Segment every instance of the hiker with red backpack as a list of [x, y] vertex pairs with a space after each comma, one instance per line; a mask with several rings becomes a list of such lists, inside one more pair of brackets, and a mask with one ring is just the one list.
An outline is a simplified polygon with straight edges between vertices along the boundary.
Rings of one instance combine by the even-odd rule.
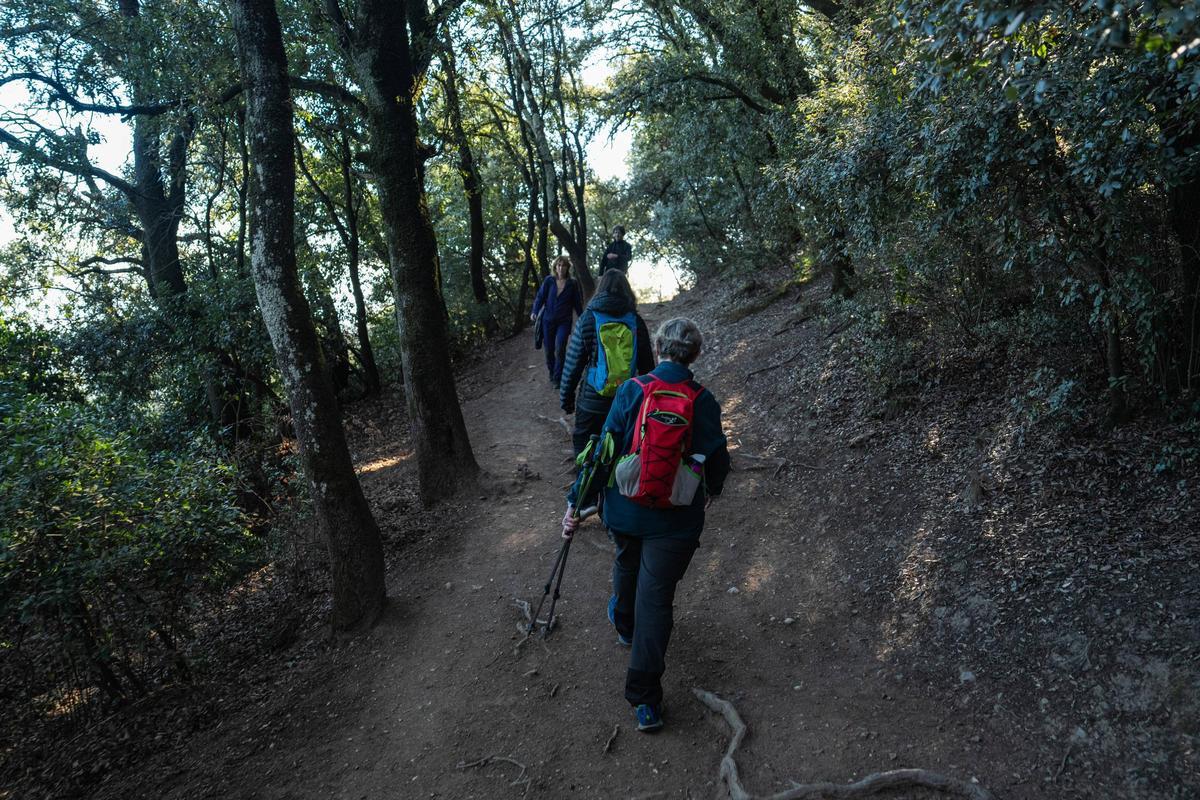
[[632, 376], [649, 372], [654, 366], [648, 328], [636, 310], [637, 300], [623, 272], [609, 269], [599, 280], [595, 294], [577, 321], [569, 343], [559, 385], [561, 407], [568, 414], [575, 413], [575, 425], [572, 434], [574, 451], [577, 456], [587, 444], [590, 436], [599, 434], [620, 384]]
[[[689, 367], [700, 353], [703, 339], [695, 323], [682, 317], [664, 322], [654, 336], [654, 348], [659, 362], [653, 371], [626, 382], [620, 387], [599, 437], [579, 459], [596, 465], [589, 486], [603, 488], [602, 516], [617, 545], [607, 617], [616, 630], [619, 644], [631, 648], [624, 695], [634, 708], [638, 731], [653, 732], [661, 729], [665, 654], [673, 625], [673, 603], [676, 586], [685, 573], [699, 542], [707, 504], [720, 493], [731, 466], [719, 407], [714, 395], [695, 381]], [[570, 539], [580, 523], [574, 508], [593, 504], [592, 492], [581, 492], [578, 480], [568, 493], [562, 536]]]

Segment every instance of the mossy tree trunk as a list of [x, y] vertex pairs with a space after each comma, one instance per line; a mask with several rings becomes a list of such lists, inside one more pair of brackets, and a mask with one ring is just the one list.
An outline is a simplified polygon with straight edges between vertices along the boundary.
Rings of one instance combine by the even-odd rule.
[[257, 297], [289, 398], [301, 460], [310, 487], [316, 517], [328, 543], [332, 569], [334, 629], [348, 630], [371, 625], [385, 603], [384, 562], [380, 535], [354, 471], [335, 396], [321, 357], [321, 351], [311, 312], [302, 290], [297, 270], [294, 233], [295, 177], [293, 117], [281, 28], [274, 0], [230, 0], [229, 4], [246, 92], [246, 119], [252, 168], [250, 260]]

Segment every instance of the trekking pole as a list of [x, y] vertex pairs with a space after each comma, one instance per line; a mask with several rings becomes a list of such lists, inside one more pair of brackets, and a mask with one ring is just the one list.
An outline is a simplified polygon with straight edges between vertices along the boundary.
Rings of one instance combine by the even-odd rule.
[[[573, 537], [564, 539], [551, 571], [544, 586], [543, 594], [536, 610], [530, 617], [529, 626], [526, 631], [527, 636], [532, 635], [539, 622], [540, 612], [553, 587], [554, 591], [547, 617], [542, 630], [542, 639], [546, 638], [554, 624], [554, 611], [559, 598], [566, 563]], [[589, 491], [594, 473], [594, 460], [598, 436], [593, 435], [589, 438], [592, 450], [593, 463], [584, 465], [585, 472], [578, 494], [578, 499], [584, 499]], [[581, 521], [598, 512], [597, 505], [582, 510], [575, 508], [573, 516]]]
[[[540, 612], [553, 587], [553, 595], [547, 617], [542, 630], [542, 637], [546, 638], [554, 624], [554, 611], [560, 595], [560, 590], [565, 570], [565, 565], [573, 538], [564, 539], [551, 572], [544, 586], [543, 594], [536, 610], [531, 616], [529, 626], [526, 631], [526, 635], [532, 635], [539, 621]], [[574, 516], [582, 521], [597, 512], [597, 506], [592, 506], [580, 513], [577, 509]]]
[[544, 591], [537, 608], [531, 616], [529, 626], [526, 632], [527, 635], [532, 635], [538, 623], [540, 612], [555, 582], [555, 576], [559, 578], [554, 590], [555, 596], [550, 609], [550, 615], [544, 625], [542, 634], [544, 639], [548, 633], [553, 623], [553, 609], [559, 595], [559, 590], [562, 580], [562, 572], [560, 572], [560, 566], [565, 569], [565, 561], [570, 548], [571, 540], [565, 539], [556, 558], [551, 572], [544, 586]]

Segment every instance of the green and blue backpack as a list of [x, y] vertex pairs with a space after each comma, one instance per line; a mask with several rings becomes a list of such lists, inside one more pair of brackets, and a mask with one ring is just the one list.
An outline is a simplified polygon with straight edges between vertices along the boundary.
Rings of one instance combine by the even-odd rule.
[[620, 385], [634, 374], [637, 345], [637, 315], [632, 311], [620, 316], [609, 315], [592, 309], [596, 334], [596, 349], [595, 360], [588, 372], [589, 385], [602, 397], [613, 397]]

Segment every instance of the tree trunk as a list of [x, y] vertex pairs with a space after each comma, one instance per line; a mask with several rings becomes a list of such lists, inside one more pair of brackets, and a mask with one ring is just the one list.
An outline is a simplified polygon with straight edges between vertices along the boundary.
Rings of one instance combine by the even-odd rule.
[[355, 306], [356, 333], [358, 338], [360, 358], [368, 394], [378, 393], [382, 384], [370, 340], [365, 301], [360, 279], [360, 236], [358, 228], [358, 214], [351, 152], [344, 120], [341, 120], [340, 156], [346, 214], [348, 269]]
[[1171, 189], [1171, 219], [1180, 247], [1180, 263], [1183, 281], [1182, 312], [1182, 330], [1179, 339], [1183, 345], [1181, 382], [1185, 391], [1194, 392], [1200, 385], [1200, 180], [1192, 180]]
[[1110, 317], [1105, 326], [1106, 363], [1108, 371], [1109, 387], [1109, 406], [1105, 422], [1106, 427], [1113, 428], [1125, 422], [1129, 414], [1124, 387], [1125, 373], [1120, 337], [1120, 324], [1116, 310], [1111, 309]]
[[536, 246], [538, 275], [543, 278], [549, 276], [550, 272], [549, 267], [549, 236], [548, 225], [543, 217], [538, 221]]
[[307, 272], [309, 288], [315, 302], [309, 305], [315, 312], [315, 320], [318, 324], [318, 338], [322, 348], [323, 357], [335, 394], [339, 395], [348, 385], [350, 372], [349, 347], [341, 327], [340, 318], [329, 286], [318, 266], [314, 265], [312, 269]]
[[371, 145], [369, 163], [375, 179], [393, 282], [408, 414], [417, 461], [420, 497], [425, 505], [455, 494], [464, 480], [472, 481], [478, 473], [458, 398], [450, 358], [447, 319], [440, 287], [440, 271], [436, 240], [426, 204], [421, 176], [422, 150], [420, 146], [413, 94], [424, 72], [410, 42], [405, 5], [382, 0], [364, 0], [358, 4], [359, 23], [342, 38], [364, 94]]
[[176, 204], [167, 195], [163, 185], [157, 120], [139, 117], [134, 121], [133, 146], [135, 184], [139, 193], [133, 198], [133, 204], [143, 231], [143, 250], [149, 287], [153, 296], [160, 301], [184, 294], [187, 288], [179, 258], [177, 234], [180, 217], [182, 196]]
[[482, 184], [462, 119], [461, 101], [458, 90], [458, 76], [456, 62], [453, 51], [448, 43], [442, 48], [442, 62], [445, 73], [444, 88], [451, 133], [459, 156], [459, 169], [468, 206], [470, 241], [469, 266], [472, 289], [476, 303], [485, 304], [488, 300], [484, 278], [484, 256], [485, 234], [483, 206]]
[[517, 114], [523, 121], [536, 157], [536, 173], [541, 183], [543, 201], [549, 230], [567, 252], [584, 295], [588, 298], [595, 291], [595, 281], [587, 262], [586, 243], [575, 237], [562, 220], [560, 201], [560, 184], [554, 157], [546, 134], [543, 114], [532, 79], [532, 62], [518, 21], [514, 19], [511, 25], [506, 21], [499, 20], [499, 31], [510, 56], [507, 60], [515, 86], [514, 99]]
[[241, 180], [238, 186], [238, 225], [236, 243], [236, 273], [240, 279], [247, 276], [246, 253], [246, 238], [249, 214], [248, 209], [251, 178], [249, 171], [249, 153], [246, 132], [244, 107], [237, 110], [239, 129], [239, 151], [241, 171]]
[[[179, 255], [178, 230], [185, 208], [188, 147], [193, 133], [194, 119], [190, 114], [175, 126], [167, 148], [165, 170], [170, 185], [164, 182], [162, 118], [137, 115], [133, 124], [134, 191], [127, 194], [142, 227], [142, 250], [148, 289], [159, 304], [166, 307], [186, 293], [188, 288]], [[201, 371], [203, 388], [210, 407], [211, 421], [221, 435], [239, 441], [251, 435], [250, 419], [244, 414], [245, 400], [242, 388], [233, 377], [234, 356], [210, 344], [201, 346], [211, 358]], [[119, 11], [127, 20], [140, 17], [140, 0], [120, 0]], [[182, 312], [185, 324], [194, 323], [193, 312], [185, 308], [167, 308], [166, 313], [173, 319]], [[142, 102], [135, 85], [133, 103]]]
[[522, 252], [524, 260], [521, 282], [519, 290], [513, 331], [514, 335], [520, 332], [527, 323], [525, 310], [531, 282], [535, 280], [536, 273], [533, 258], [533, 250], [535, 231], [535, 210], [531, 204], [527, 212], [526, 234], [522, 241]]
[[[1169, 189], [1170, 218], [1180, 249], [1180, 264], [1183, 288], [1181, 324], [1182, 329], [1177, 337], [1182, 346], [1180, 383], [1185, 392], [1195, 391], [1200, 384], [1200, 174], [1194, 174], [1187, 180]], [[1200, 131], [1193, 131], [1178, 140], [1176, 146], [1180, 151], [1193, 151], [1200, 146]]]
[[281, 28], [273, 0], [230, 0], [231, 19], [236, 33], [243, 80], [246, 87], [246, 111], [254, 187], [251, 227], [251, 268], [263, 318], [273, 344], [290, 403], [302, 463], [310, 485], [316, 518], [328, 541], [332, 570], [334, 628], [341, 631], [373, 624], [385, 602], [384, 562], [380, 535], [354, 471], [334, 395], [324, 369], [314, 323], [300, 285], [295, 256], [294, 225], [295, 163], [293, 157], [293, 122]]

